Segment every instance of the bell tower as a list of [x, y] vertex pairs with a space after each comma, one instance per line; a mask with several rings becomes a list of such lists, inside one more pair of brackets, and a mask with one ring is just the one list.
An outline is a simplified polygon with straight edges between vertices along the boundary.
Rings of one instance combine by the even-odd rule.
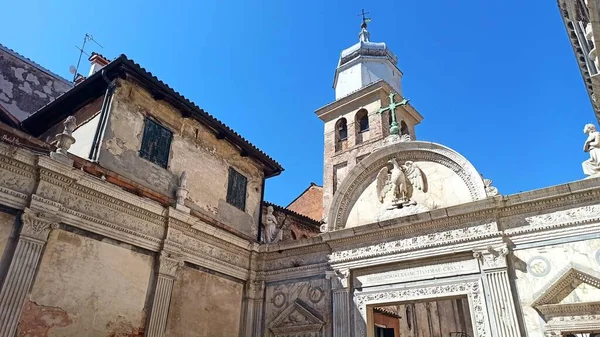
[[324, 166], [323, 189], [323, 216], [327, 214], [332, 197], [348, 171], [377, 148], [382, 146], [385, 139], [392, 134], [399, 139], [406, 141], [415, 139], [415, 125], [419, 124], [423, 118], [408, 102], [402, 95], [401, 84], [402, 73], [397, 66], [397, 56], [382, 42], [371, 42], [367, 25], [370, 21], [363, 9], [361, 27], [356, 44], [342, 51], [335, 71], [333, 87], [335, 91], [335, 100], [316, 111], [317, 116], [324, 122]]

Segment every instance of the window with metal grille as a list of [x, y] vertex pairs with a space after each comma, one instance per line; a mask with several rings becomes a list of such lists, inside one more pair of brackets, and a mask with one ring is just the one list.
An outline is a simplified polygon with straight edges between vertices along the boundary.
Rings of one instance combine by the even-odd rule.
[[230, 167], [229, 170], [227, 197], [226, 201], [230, 204], [238, 208], [243, 211], [245, 211], [246, 196], [247, 178], [243, 175], [238, 172], [234, 169]]
[[165, 168], [167, 167], [169, 157], [170, 147], [172, 139], [172, 132], [166, 128], [149, 118], [146, 118], [144, 132], [140, 152], [140, 156], [152, 162]]

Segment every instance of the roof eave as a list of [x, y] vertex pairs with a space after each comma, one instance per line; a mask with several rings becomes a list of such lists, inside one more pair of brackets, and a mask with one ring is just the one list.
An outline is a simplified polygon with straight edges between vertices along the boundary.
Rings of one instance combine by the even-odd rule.
[[[125, 55], [121, 55], [99, 71], [90, 76], [84, 81], [46, 105], [20, 123], [22, 127], [36, 137], [40, 136], [48, 127], [53, 125], [83, 106], [99, 96], [105, 91], [108, 84], [102, 77], [103, 72], [107, 79], [112, 80], [126, 73], [132, 74], [138, 81], [142, 80], [143, 85], [154, 87], [167, 98], [169, 102], [179, 109], [183, 116], [189, 115], [210, 128], [217, 134], [221, 135], [228, 140], [246, 154], [262, 164], [265, 178], [275, 177], [285, 170], [282, 166], [227, 126], [181, 95], [137, 64], [128, 59]], [[48, 116], [49, 112], [61, 105], [73, 105], [71, 109], [59, 109], [54, 113]], [[48, 122], [47, 117], [55, 117]], [[41, 121], [42, 115], [45, 120]]]

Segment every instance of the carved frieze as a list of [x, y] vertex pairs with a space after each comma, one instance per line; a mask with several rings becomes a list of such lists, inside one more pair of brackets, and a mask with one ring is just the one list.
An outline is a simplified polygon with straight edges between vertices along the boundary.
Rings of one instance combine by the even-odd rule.
[[495, 223], [486, 223], [472, 226], [466, 226], [461, 228], [441, 230], [431, 233], [419, 235], [404, 235], [404, 238], [387, 242], [380, 243], [367, 246], [349, 249], [341, 249], [333, 252], [330, 257], [330, 262], [341, 262], [371, 257], [416, 250], [456, 243], [465, 242], [479, 239], [495, 232]]
[[312, 265], [328, 262], [327, 254], [323, 252], [316, 252], [312, 253], [294, 256], [288, 256], [276, 259], [272, 259], [266, 260], [265, 265], [265, 270], [269, 271], [274, 270], [294, 268], [303, 266]]
[[545, 214], [526, 216], [520, 216], [503, 219], [502, 224], [503, 228], [508, 229], [513, 229], [523, 227], [524, 230], [555, 225], [570, 225], [600, 221], [600, 205], [587, 205], [589, 206], [578, 207], [570, 209], [551, 212]]
[[583, 314], [579, 315], [572, 315], [556, 317], [549, 319], [544, 328], [544, 337], [560, 337], [564, 336], [564, 332], [585, 331], [589, 331], [600, 330], [600, 315], [596, 314]]
[[238, 267], [245, 268], [249, 268], [249, 252], [240, 249], [234, 245], [229, 245], [224, 247], [218, 244], [218, 240], [215, 238], [210, 239], [205, 237], [204, 233], [193, 233], [186, 231], [185, 232], [180, 229], [184, 224], [173, 226], [173, 219], [169, 219], [170, 223], [165, 244], [176, 248], [191, 255], [211, 260], [225, 265], [230, 264]]
[[164, 237], [165, 225], [165, 218], [157, 214], [150, 213], [139, 209], [122, 201], [113, 199], [107, 196], [80, 186], [73, 186], [62, 192], [59, 202], [63, 205], [62, 210], [73, 215], [82, 216], [86, 219], [119, 231], [125, 231], [130, 234], [148, 237], [155, 240], [159, 240]]
[[35, 171], [34, 167], [28, 165], [2, 156], [0, 156], [0, 186], [20, 193], [29, 194], [32, 192], [35, 185]]

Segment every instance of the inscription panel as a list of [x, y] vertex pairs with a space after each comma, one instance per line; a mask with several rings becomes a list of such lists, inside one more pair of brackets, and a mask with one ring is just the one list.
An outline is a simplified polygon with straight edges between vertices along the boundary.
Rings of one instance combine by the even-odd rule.
[[476, 273], [480, 272], [478, 260], [473, 259], [466, 260], [443, 262], [429, 265], [411, 266], [406, 266], [398, 265], [394, 267], [387, 266], [382, 268], [363, 270], [355, 271], [354, 283], [356, 287], [367, 287], [387, 284], [409, 282], [417, 280], [424, 280], [436, 278]]

